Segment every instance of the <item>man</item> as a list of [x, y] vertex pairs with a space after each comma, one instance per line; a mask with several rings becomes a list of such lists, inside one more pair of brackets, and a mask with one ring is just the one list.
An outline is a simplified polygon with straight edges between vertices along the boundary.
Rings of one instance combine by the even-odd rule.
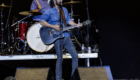
[[[50, 5], [48, 4], [49, 0], [33, 0], [30, 8], [31, 11], [36, 12], [44, 13], [49, 7], [50, 9]], [[40, 21], [41, 15], [37, 15], [33, 17], [33, 20], [36, 21]]]
[[[56, 24], [59, 24], [60, 20], [59, 15], [60, 13], [58, 4], [61, 5], [62, 5], [62, 1], [64, 0], [50, 0], [50, 4], [51, 8], [46, 10], [44, 14], [42, 15], [41, 20], [41, 22], [40, 20], [42, 26], [49, 28], [52, 28], [58, 31], [60, 30], [60, 26]], [[77, 67], [78, 67], [78, 55], [72, 42], [70, 38], [70, 36], [67, 32], [63, 32], [63, 33], [65, 37], [62, 39], [61, 39], [63, 43], [63, 45], [71, 55], [72, 57], [72, 70], [71, 77], [72, 75]], [[54, 42], [54, 46], [56, 51], [57, 56], [56, 69], [56, 80], [61, 80], [62, 76], [62, 55], [60, 51], [61, 51], [60, 48], [60, 39], [59, 39]], [[78, 29], [79, 28], [82, 26], [79, 24], [77, 24], [71, 20], [67, 10], [65, 7], [62, 7], [65, 17], [66, 23], [67, 24], [72, 25], [70, 26], [77, 25]], [[63, 26], [64, 25], [64, 21], [62, 21]]]

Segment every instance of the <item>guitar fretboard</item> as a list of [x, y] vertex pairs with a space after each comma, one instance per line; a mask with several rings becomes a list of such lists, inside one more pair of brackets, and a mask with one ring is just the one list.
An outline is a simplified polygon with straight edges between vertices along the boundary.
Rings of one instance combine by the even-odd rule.
[[71, 26], [63, 28], [63, 32], [64, 31], [75, 28], [76, 27], [78, 26], [76, 25], [72, 26]]

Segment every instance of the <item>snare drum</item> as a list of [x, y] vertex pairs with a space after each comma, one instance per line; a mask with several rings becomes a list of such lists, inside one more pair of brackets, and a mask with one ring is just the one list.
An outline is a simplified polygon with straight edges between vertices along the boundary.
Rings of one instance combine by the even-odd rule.
[[55, 44], [47, 45], [46, 45], [42, 42], [39, 31], [42, 26], [40, 23], [36, 23], [34, 24], [29, 28], [27, 32], [27, 37], [26, 35], [27, 39], [27, 42], [30, 47], [34, 50], [38, 52], [46, 52], [50, 50], [54, 45]]
[[22, 21], [19, 25], [19, 37], [23, 40], [25, 41], [26, 37], [27, 30], [28, 28], [27, 27], [27, 23], [23, 22]]
[[21, 23], [17, 24], [14, 28], [14, 34], [15, 42], [17, 38], [21, 38], [24, 42], [26, 39], [26, 34], [28, 29], [31, 25], [31, 22], [26, 22], [22, 21]]

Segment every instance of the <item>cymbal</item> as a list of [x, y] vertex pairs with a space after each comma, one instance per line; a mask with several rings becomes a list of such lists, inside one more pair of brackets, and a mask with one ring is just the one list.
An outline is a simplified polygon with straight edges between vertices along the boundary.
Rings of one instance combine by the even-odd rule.
[[21, 15], [27, 16], [31, 14], [32, 15], [34, 15], [28, 12], [30, 11], [22, 11], [24, 12], [19, 12], [20, 16]]
[[71, 2], [66, 2], [62, 4], [64, 5], [71, 5], [81, 3], [81, 1], [69, 1]]
[[0, 7], [4, 8], [7, 7], [12, 7], [10, 6], [4, 5], [4, 4], [3, 2], [1, 6], [0, 4]]
[[33, 13], [35, 15], [41, 15], [43, 14], [39, 12], [29, 11], [29, 13]]
[[31, 16], [38, 15], [42, 15], [42, 13], [31, 11], [23, 11], [18, 13], [21, 15], [27, 16], [31, 14]]

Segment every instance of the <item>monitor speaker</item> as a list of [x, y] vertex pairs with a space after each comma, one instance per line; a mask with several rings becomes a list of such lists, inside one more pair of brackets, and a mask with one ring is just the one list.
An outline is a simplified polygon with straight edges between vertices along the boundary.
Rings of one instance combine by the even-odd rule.
[[73, 75], [71, 80], [113, 80], [113, 79], [110, 68], [109, 66], [100, 66], [102, 67], [98, 66], [100, 67], [78, 67], [76, 71], [74, 73], [74, 75]]
[[54, 76], [53, 73], [50, 68], [17, 68], [15, 77], [16, 79], [17, 80], [54, 80]]

